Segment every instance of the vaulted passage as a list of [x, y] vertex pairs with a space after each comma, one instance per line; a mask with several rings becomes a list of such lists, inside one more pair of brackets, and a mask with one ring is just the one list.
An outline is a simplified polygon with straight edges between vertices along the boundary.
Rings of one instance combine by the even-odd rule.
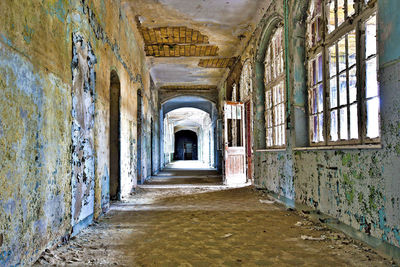
[[400, 23], [399, 0], [87, 0], [1, 0], [0, 6], [0, 266], [62, 265], [83, 266], [286, 266], [310, 265], [363, 266], [397, 266], [400, 261]]

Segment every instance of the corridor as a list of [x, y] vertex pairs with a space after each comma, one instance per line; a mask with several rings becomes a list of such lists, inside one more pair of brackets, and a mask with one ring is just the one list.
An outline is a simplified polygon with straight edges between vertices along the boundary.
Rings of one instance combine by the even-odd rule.
[[[43, 264], [60, 265], [69, 264], [73, 266], [89, 265], [142, 266], [372, 266], [392, 266], [392, 262], [380, 256], [369, 247], [319, 223], [312, 222], [307, 213], [293, 211], [276, 202], [266, 194], [251, 187], [234, 188], [209, 186], [221, 181], [213, 178], [214, 172], [206, 170], [186, 170], [181, 168], [181, 162], [175, 162], [179, 169], [167, 169], [146, 184], [158, 186], [155, 188], [144, 186], [122, 203], [113, 203], [109, 212], [92, 226], [88, 227], [66, 244], [54, 250], [45, 252], [35, 265], [39, 266]], [[180, 187], [169, 187], [166, 185], [176, 185], [178, 179]], [[184, 187], [193, 183], [199, 186]], [[165, 180], [168, 175], [174, 178]], [[191, 166], [200, 167], [192, 162]]]
[[399, 266], [400, 259], [400, 0], [0, 0], [0, 267], [56, 265], [87, 266], [349, 266]]

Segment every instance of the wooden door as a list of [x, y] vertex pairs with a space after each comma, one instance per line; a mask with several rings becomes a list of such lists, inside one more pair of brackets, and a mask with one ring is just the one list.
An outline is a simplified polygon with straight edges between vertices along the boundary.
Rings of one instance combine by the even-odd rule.
[[224, 121], [225, 153], [225, 173], [224, 180], [226, 185], [242, 184], [246, 183], [246, 159], [245, 136], [245, 128], [244, 105], [240, 102], [234, 102], [226, 101], [224, 107]]

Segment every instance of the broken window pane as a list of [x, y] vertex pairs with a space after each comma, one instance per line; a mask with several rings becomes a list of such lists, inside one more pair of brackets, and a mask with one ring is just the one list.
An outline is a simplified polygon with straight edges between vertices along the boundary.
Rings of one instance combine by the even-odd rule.
[[266, 91], [266, 108], [269, 109], [272, 107], [272, 100], [271, 96], [272, 98], [271, 90], [267, 90], [269, 91]]
[[311, 124], [309, 125], [312, 125], [312, 140], [313, 142], [317, 142], [318, 141], [317, 137], [318, 138], [317, 132], [318, 126], [318, 119], [317, 115], [315, 115], [311, 117]]
[[317, 103], [318, 105], [317, 99], [318, 95], [317, 94], [317, 88], [313, 88], [313, 113], [317, 113]]
[[347, 104], [347, 86], [346, 73], [344, 73], [339, 76], [339, 101], [340, 105], [344, 105]]
[[356, 85], [357, 81], [356, 71], [356, 67], [354, 66], [353, 68], [349, 70], [349, 93], [350, 103], [357, 101], [357, 89]]
[[336, 85], [337, 81], [336, 77], [335, 77], [330, 80], [330, 107], [332, 108], [337, 107], [337, 87]]
[[272, 132], [272, 128], [268, 129], [267, 130], [267, 146], [272, 146], [273, 144], [273, 142], [272, 135], [273, 137]]
[[353, 139], [358, 139], [358, 113], [357, 104], [354, 104], [350, 106], [350, 138]]
[[354, 4], [354, 0], [347, 0], [347, 12], [349, 17], [350, 17], [355, 13]]
[[320, 84], [318, 87], [318, 112], [322, 112], [323, 110], [323, 84]]
[[318, 58], [318, 78], [317, 82], [322, 82], [323, 76], [323, 60], [322, 55], [319, 55]]
[[313, 60], [312, 63], [311, 72], [312, 70], [312, 85], [314, 85], [317, 83], [316, 64], [316, 60]]
[[338, 139], [338, 125], [337, 110], [335, 110], [331, 112], [331, 120], [330, 125], [331, 123], [330, 136], [331, 137], [330, 140], [333, 141], [337, 141]]
[[274, 134], [275, 140], [274, 141], [276, 145], [279, 145], [279, 136], [278, 127], [274, 127]]
[[379, 136], [379, 99], [380, 98], [376, 97], [372, 99], [367, 101], [367, 137], [372, 138], [380, 137]]
[[339, 58], [339, 72], [340, 72], [346, 69], [346, 45], [345, 38], [343, 38], [338, 42]]
[[318, 134], [318, 141], [320, 142], [324, 141], [323, 132], [323, 114], [319, 114], [319, 119]]
[[267, 110], [266, 113], [266, 124], [267, 128], [273, 127], [272, 126], [272, 114], [270, 110]]
[[308, 101], [309, 99], [308, 103], [310, 111], [310, 114], [314, 114], [315, 113], [313, 109], [313, 91], [311, 90], [309, 90], [308, 95]]
[[348, 63], [349, 67], [350, 67], [355, 64], [356, 64], [356, 35], [355, 31], [353, 31], [348, 34]]
[[[324, 0], [321, 9], [322, 28], [315, 13], [317, 1], [311, 0], [310, 16], [307, 27], [309, 36], [307, 40], [313, 45], [308, 51], [308, 74], [309, 86], [308, 90], [310, 135], [310, 142], [319, 142], [326, 138], [333, 142], [341, 140], [358, 140], [362, 143], [366, 133], [365, 129], [360, 129], [359, 125], [362, 118], [369, 116], [369, 123], [378, 129], [379, 117], [379, 85], [377, 81], [377, 72], [378, 68], [377, 57], [377, 34], [376, 15], [367, 18], [370, 9], [377, 8], [375, 1], [370, 1], [364, 0], [360, 1], [350, 0]], [[373, 126], [369, 126], [368, 135], [379, 137], [379, 130], [373, 131]], [[327, 128], [323, 122], [323, 116], [329, 116]], [[360, 2], [369, 2], [370, 8], [364, 8]], [[316, 51], [326, 51], [326, 53], [316, 55]], [[329, 107], [325, 112], [324, 106], [325, 102]], [[357, 77], [366, 77], [362, 82]], [[325, 91], [324, 86], [329, 86], [329, 91]], [[323, 42], [316, 42], [319, 36]], [[357, 49], [365, 47], [365, 52]], [[365, 97], [363, 103], [358, 102]], [[364, 94], [365, 88], [365, 95], [360, 95], [361, 90]], [[330, 101], [325, 101], [327, 96]], [[358, 37], [365, 35], [362, 39]], [[375, 104], [374, 99], [378, 99]]]
[[267, 53], [268, 59], [265, 60], [266, 80], [265, 88], [269, 88], [269, 92], [266, 92], [266, 111], [267, 139], [266, 137], [267, 146], [279, 146], [285, 144], [282, 134], [278, 125], [284, 124], [284, 86], [284, 78], [281, 74], [284, 72], [283, 49], [283, 37], [282, 39], [283, 28], [279, 27], [275, 32], [271, 39]]
[[311, 116], [309, 118], [310, 134], [310, 138], [312, 142], [315, 142], [314, 137], [314, 126], [313, 122], [314, 118], [315, 117]]
[[347, 114], [347, 107], [345, 107], [340, 109], [340, 137], [342, 140], [346, 140], [348, 139], [348, 135]]
[[338, 23], [338, 27], [344, 22], [345, 18], [345, 9], [344, 0], [337, 0], [337, 4], [338, 6], [337, 11]]
[[333, 0], [329, 3], [328, 20], [328, 32], [330, 33], [335, 30], [335, 20], [336, 22], [335, 13], [335, 1]]
[[376, 62], [377, 58], [376, 57], [371, 59], [366, 62], [366, 97], [368, 98], [376, 96], [378, 96], [378, 91], [377, 72], [377, 66]]
[[334, 45], [329, 48], [329, 59], [330, 77], [334, 76], [336, 75], [337, 59], [336, 49], [336, 45]]
[[366, 58], [370, 57], [371, 55], [375, 55], [377, 51], [376, 44], [376, 31], [377, 33], [376, 26], [376, 16], [372, 16], [366, 23], [365, 28], [365, 35], [366, 41], [365, 39], [366, 47]]

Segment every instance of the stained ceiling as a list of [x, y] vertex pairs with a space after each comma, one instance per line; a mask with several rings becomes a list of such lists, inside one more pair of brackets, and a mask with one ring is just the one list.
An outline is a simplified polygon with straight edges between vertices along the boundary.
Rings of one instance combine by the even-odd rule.
[[271, 0], [123, 0], [123, 4], [132, 20], [136, 23], [145, 43], [144, 50], [147, 56], [150, 67], [150, 72], [157, 87], [166, 86], [182, 86], [217, 85], [227, 68], [231, 67], [235, 59], [240, 53], [269, 4]]

